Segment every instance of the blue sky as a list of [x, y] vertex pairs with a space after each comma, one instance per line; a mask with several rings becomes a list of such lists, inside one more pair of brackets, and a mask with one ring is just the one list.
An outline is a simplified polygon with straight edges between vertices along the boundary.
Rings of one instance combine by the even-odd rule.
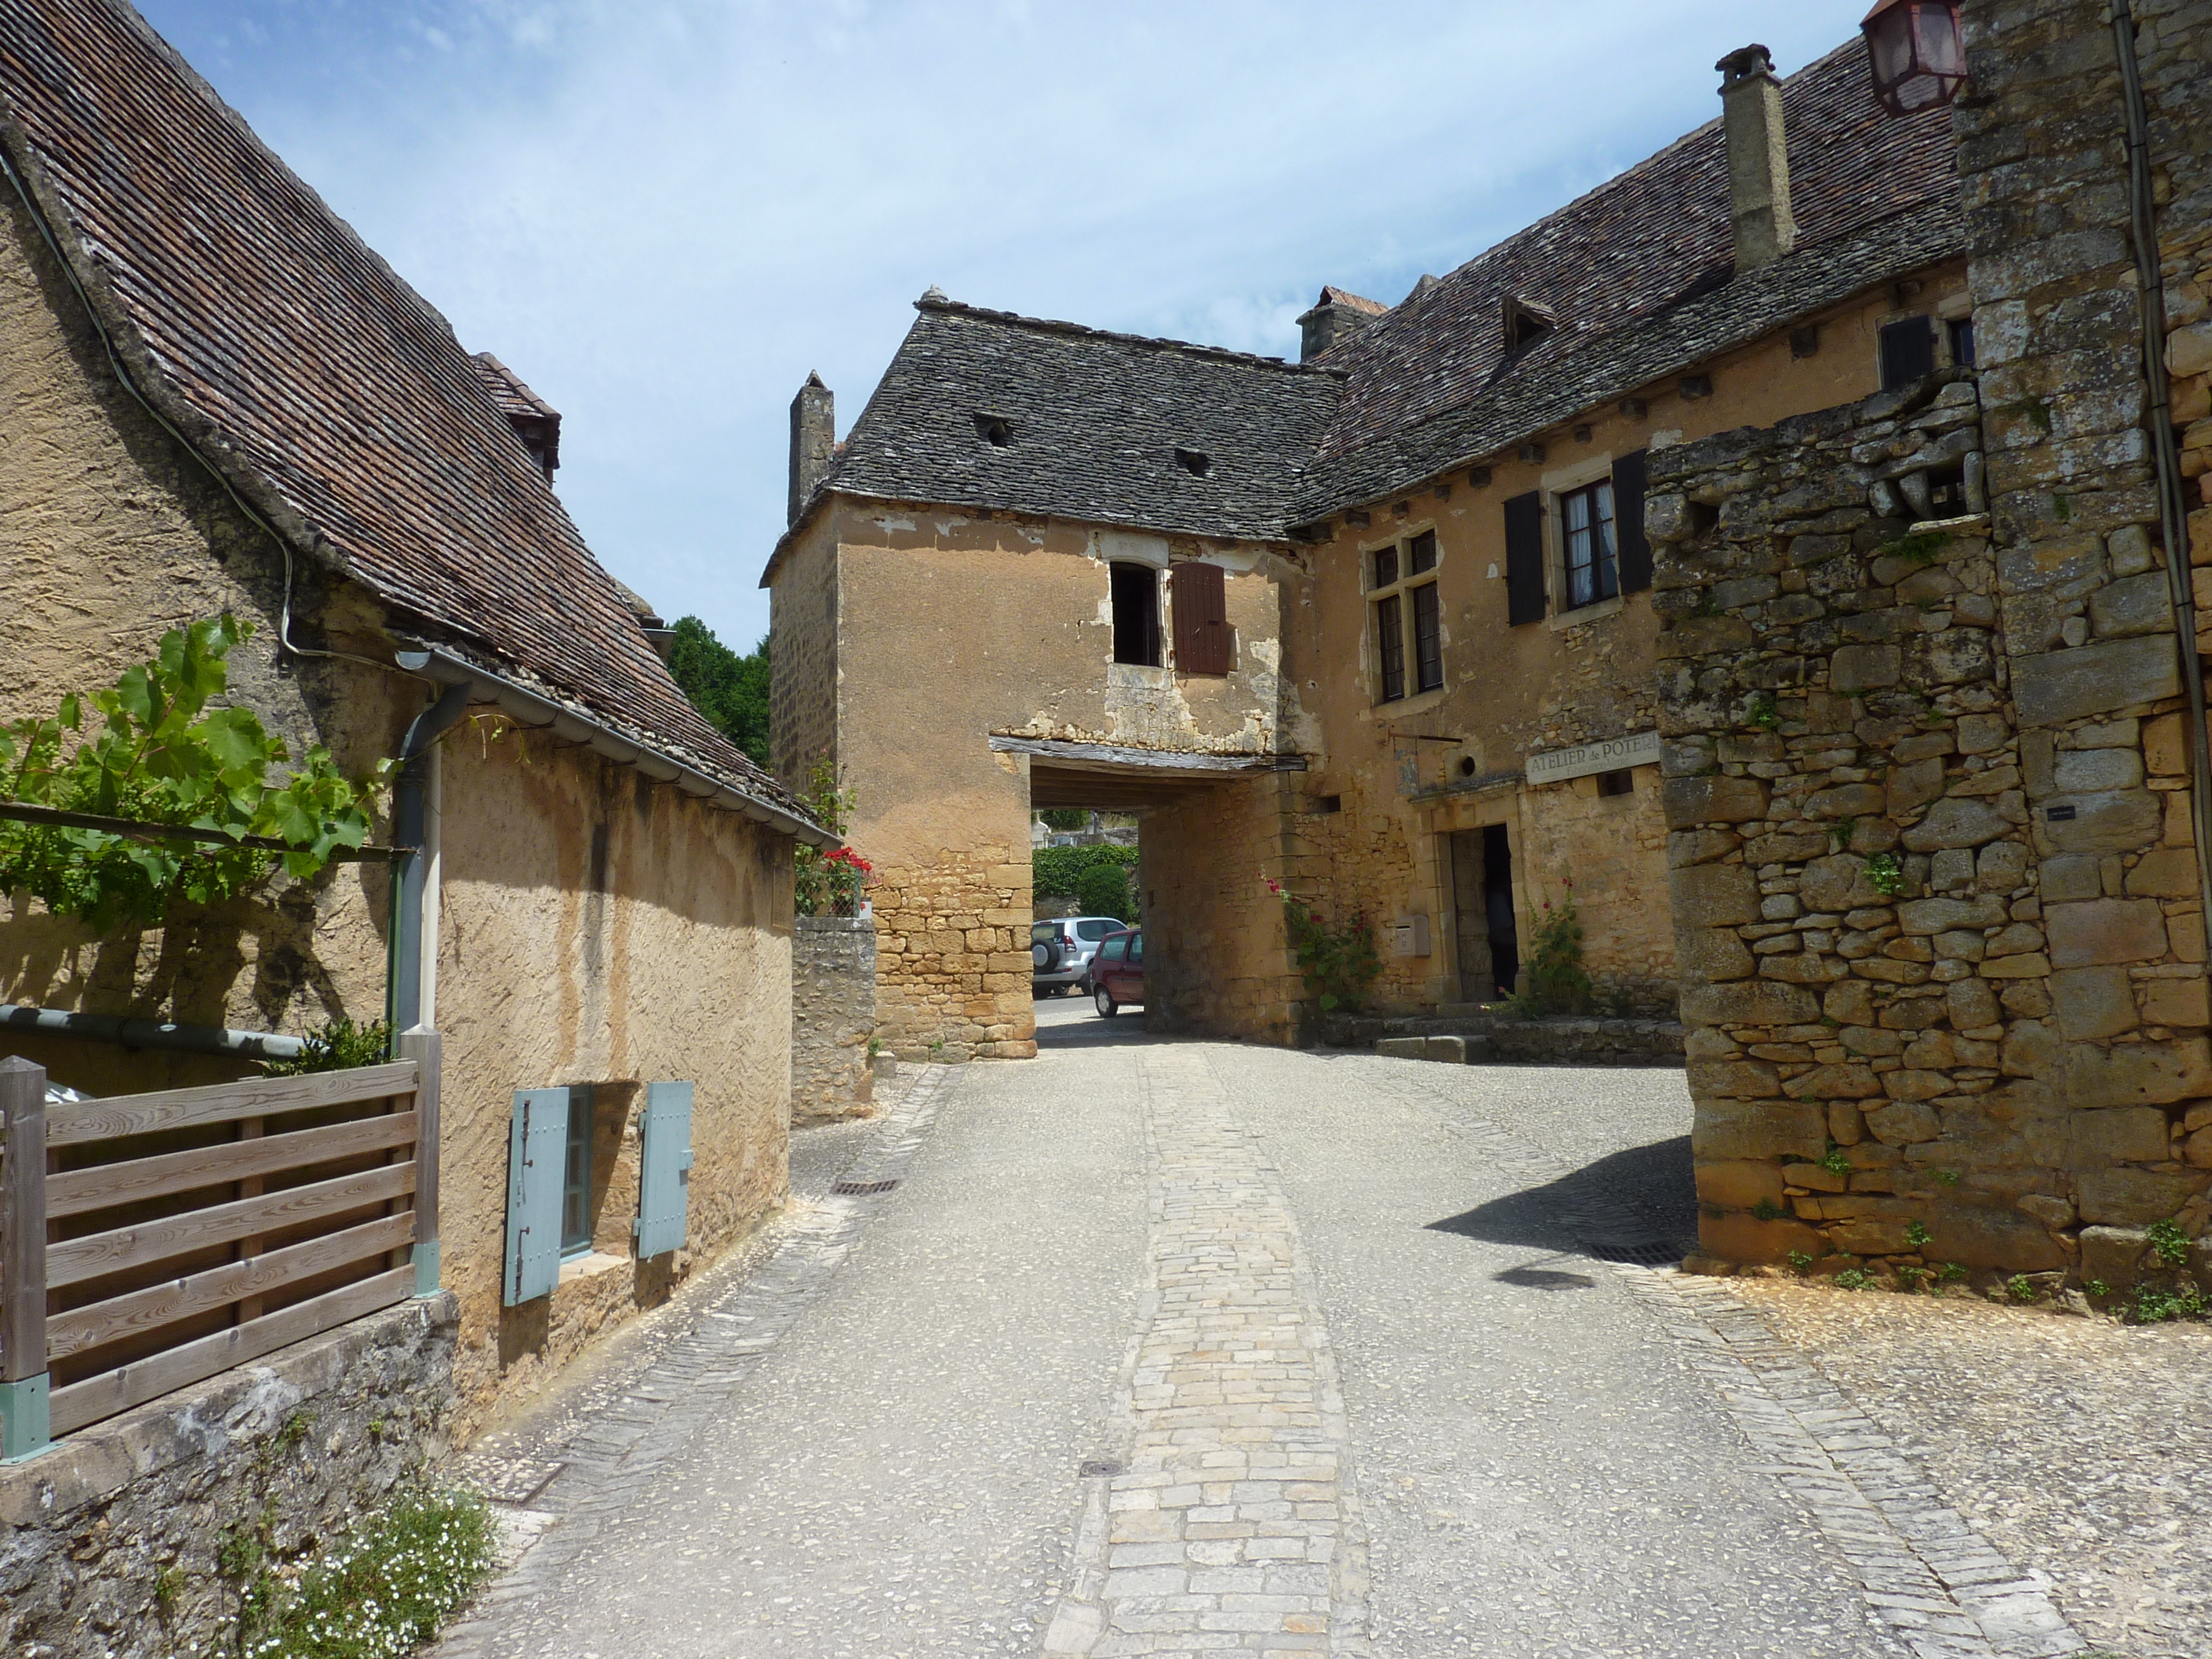
[[1119, 0], [1110, 5], [733, 0], [138, 0], [146, 15], [326, 200], [447, 317], [470, 349], [492, 349], [564, 414], [560, 492], [603, 562], [672, 616], [695, 612], [742, 650], [768, 627], [758, 572], [784, 525], [788, 401], [810, 370], [837, 392], [841, 435], [860, 410], [929, 284], [977, 304], [1295, 357], [1297, 316], [1325, 281], [1390, 302], [1719, 112], [1714, 60], [1751, 40], [1766, 43], [1786, 74], [1853, 33], [1865, 0], [1420, 0], [1364, 7], [1294, 0]]

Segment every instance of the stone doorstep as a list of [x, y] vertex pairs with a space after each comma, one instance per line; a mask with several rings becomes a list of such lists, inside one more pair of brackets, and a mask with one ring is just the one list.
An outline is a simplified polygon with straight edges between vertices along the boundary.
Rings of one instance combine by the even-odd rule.
[[60, 1437], [49, 1450], [21, 1463], [0, 1464], [0, 1525], [52, 1527], [55, 1520], [198, 1457], [222, 1452], [232, 1441], [273, 1433], [299, 1405], [340, 1386], [361, 1358], [377, 1347], [452, 1340], [458, 1329], [458, 1299], [451, 1291], [399, 1303]]
[[1488, 1057], [1489, 1040], [1480, 1034], [1395, 1036], [1378, 1039], [1374, 1050], [1380, 1057], [1427, 1060], [1463, 1065]]

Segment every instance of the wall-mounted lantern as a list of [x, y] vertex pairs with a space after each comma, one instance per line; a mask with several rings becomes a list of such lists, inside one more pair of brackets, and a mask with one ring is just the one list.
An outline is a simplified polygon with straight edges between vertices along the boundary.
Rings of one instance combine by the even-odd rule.
[[1878, 100], [1893, 114], [1906, 115], [1951, 102], [1966, 74], [1956, 0], [1881, 0], [1862, 22], [1869, 45], [1873, 87]]

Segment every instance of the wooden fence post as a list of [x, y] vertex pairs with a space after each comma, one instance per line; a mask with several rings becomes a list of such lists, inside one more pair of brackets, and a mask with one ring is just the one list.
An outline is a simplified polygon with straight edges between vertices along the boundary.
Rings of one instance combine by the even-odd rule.
[[46, 1331], [46, 1073], [42, 1066], [13, 1056], [0, 1060], [0, 1126], [5, 1132], [4, 1156], [0, 1156], [0, 1456], [11, 1462], [35, 1455], [51, 1444]]
[[437, 1030], [418, 1024], [401, 1033], [398, 1044], [398, 1057], [415, 1061], [418, 1069], [416, 1216], [412, 1261], [416, 1268], [416, 1295], [420, 1298], [436, 1295], [441, 1288], [439, 1212], [440, 1111], [441, 1038]]

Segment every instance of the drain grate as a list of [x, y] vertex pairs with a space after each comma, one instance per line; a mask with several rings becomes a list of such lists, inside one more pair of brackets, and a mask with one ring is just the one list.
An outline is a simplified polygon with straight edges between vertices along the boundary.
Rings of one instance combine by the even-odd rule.
[[1681, 1260], [1684, 1253], [1674, 1244], [1663, 1241], [1646, 1241], [1629, 1243], [1597, 1243], [1586, 1245], [1586, 1253], [1595, 1259], [1613, 1262], [1656, 1267], [1676, 1266]]
[[1122, 1461], [1115, 1459], [1085, 1460], [1079, 1465], [1079, 1474], [1082, 1477], [1115, 1477], [1126, 1474], [1126, 1465]]
[[896, 1178], [872, 1180], [859, 1180], [840, 1179], [833, 1184], [831, 1190], [834, 1194], [859, 1195], [879, 1194], [894, 1188], [900, 1183]]

